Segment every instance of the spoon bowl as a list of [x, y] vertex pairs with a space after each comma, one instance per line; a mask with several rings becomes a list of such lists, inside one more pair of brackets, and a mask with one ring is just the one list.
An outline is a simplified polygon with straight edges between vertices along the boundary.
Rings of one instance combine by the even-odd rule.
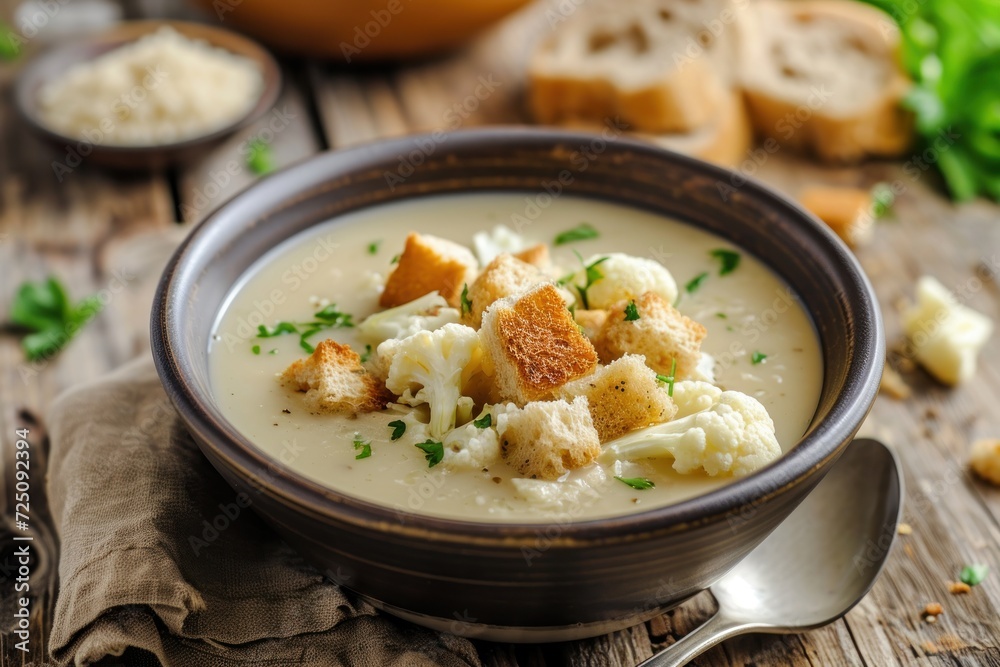
[[893, 542], [902, 507], [903, 481], [895, 456], [884, 444], [870, 439], [859, 439], [852, 442], [830, 472], [778, 528], [732, 570], [709, 589], [718, 603], [718, 611], [709, 621], [657, 655], [642, 663], [639, 667], [673, 667], [681, 665], [729, 637], [749, 632], [794, 633], [825, 625], [847, 614], [870, 590], [881, 571]]

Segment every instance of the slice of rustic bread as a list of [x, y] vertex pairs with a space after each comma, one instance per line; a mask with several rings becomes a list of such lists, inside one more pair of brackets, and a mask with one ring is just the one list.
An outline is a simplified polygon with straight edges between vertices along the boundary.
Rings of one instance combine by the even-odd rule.
[[856, 161], [868, 155], [896, 155], [910, 145], [912, 122], [909, 113], [900, 108], [899, 102], [910, 86], [898, 63], [899, 34], [891, 18], [874, 7], [847, 0], [803, 0], [795, 2], [763, 0], [755, 5], [753, 33], [758, 37], [741, 43], [740, 77], [753, 123], [758, 132], [794, 149], [809, 152], [826, 161]]
[[737, 50], [731, 33], [736, 33], [746, 4], [731, 0], [635, 0], [627, 4], [610, 0], [594, 0], [576, 10], [537, 50], [530, 66], [530, 105], [536, 120], [543, 123], [561, 123], [572, 120], [603, 122], [615, 118], [632, 130], [654, 133], [687, 132], [707, 124], [715, 115], [715, 109], [727, 92]]

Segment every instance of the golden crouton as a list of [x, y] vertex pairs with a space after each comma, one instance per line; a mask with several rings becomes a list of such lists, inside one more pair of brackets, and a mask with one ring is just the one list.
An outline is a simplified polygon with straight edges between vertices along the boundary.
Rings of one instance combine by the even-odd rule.
[[532, 265], [542, 268], [548, 268], [550, 264], [550, 258], [549, 249], [546, 244], [542, 243], [530, 247], [520, 252], [514, 254], [515, 258]]
[[509, 410], [499, 420], [498, 425], [501, 447], [501, 455], [510, 466], [526, 477], [548, 480], [555, 480], [570, 470], [582, 467], [596, 460], [601, 451], [599, 436], [593, 425], [585, 397], [576, 397], [572, 403], [563, 400], [531, 402], [522, 408]]
[[639, 355], [627, 355], [599, 369], [593, 374], [566, 384], [559, 392], [561, 397], [570, 400], [578, 396], [585, 396], [588, 400], [590, 415], [602, 443], [615, 439], [633, 430], [672, 419], [677, 409], [665, 386], [657, 380], [656, 373], [645, 364], [645, 359]]
[[470, 250], [456, 243], [433, 236], [409, 233], [397, 266], [389, 276], [379, 301], [383, 308], [394, 307], [407, 303], [436, 290], [454, 307], [458, 307], [462, 290], [465, 284], [471, 281], [477, 268], [477, 262]]
[[533, 286], [548, 281], [547, 277], [536, 267], [505, 253], [498, 256], [486, 267], [469, 287], [467, 296], [472, 305], [468, 311], [463, 309], [462, 321], [478, 329], [482, 322], [482, 316], [486, 309], [499, 299], [521, 293]]
[[622, 300], [609, 308], [609, 316], [598, 334], [595, 344], [603, 363], [608, 363], [626, 354], [639, 354], [645, 356], [647, 365], [660, 374], [669, 375], [676, 358], [676, 380], [692, 377], [700, 359], [700, 344], [706, 333], [705, 327], [683, 315], [657, 293], [647, 292], [636, 301], [637, 319], [627, 320], [625, 310], [630, 301]]
[[597, 354], [592, 344], [580, 331], [557, 288], [551, 284], [543, 284], [519, 296], [506, 297], [494, 303], [484, 314], [480, 334], [485, 353], [487, 366], [493, 369], [501, 396], [520, 405], [533, 401], [552, 397], [557, 389], [569, 381], [590, 374], [597, 365]]
[[335, 412], [353, 414], [380, 410], [394, 398], [381, 381], [362, 367], [359, 355], [349, 347], [330, 340], [324, 340], [318, 344], [310, 357], [295, 361], [280, 376], [281, 383], [292, 390], [305, 393], [304, 400], [313, 412]]
[[973, 471], [982, 479], [1000, 487], [1000, 439], [980, 439], [973, 444], [970, 454], [970, 465]]
[[574, 313], [574, 318], [576, 322], [583, 330], [584, 335], [593, 342], [608, 318], [608, 311], [593, 309], [589, 310], [583, 309], [576, 309]]

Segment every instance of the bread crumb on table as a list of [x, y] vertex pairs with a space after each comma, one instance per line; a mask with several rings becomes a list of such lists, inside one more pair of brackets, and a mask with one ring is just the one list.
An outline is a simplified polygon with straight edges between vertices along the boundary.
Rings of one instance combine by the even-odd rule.
[[936, 602], [932, 602], [927, 604], [924, 608], [922, 615], [927, 622], [932, 623], [936, 622], [936, 617], [944, 613], [944, 610], [941, 604]]
[[949, 582], [949, 592], [954, 595], [959, 595], [968, 593], [971, 591], [971, 587], [967, 584], [963, 582]]
[[884, 393], [897, 400], [905, 400], [911, 397], [912, 391], [908, 384], [904, 381], [901, 375], [888, 366], [885, 366], [883, 372], [880, 384], [880, 392]]
[[969, 457], [969, 464], [973, 472], [982, 479], [992, 484], [1000, 486], [1000, 439], [980, 439], [972, 444]]
[[908, 535], [912, 534], [913, 530], [911, 525], [907, 523], [902, 523], [902, 522], [897, 525], [897, 533], [900, 535]]

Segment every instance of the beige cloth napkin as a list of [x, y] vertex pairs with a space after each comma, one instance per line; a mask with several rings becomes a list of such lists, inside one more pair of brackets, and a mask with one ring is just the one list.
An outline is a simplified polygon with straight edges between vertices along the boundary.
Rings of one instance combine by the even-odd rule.
[[129, 364], [96, 383], [73, 390], [60, 398], [49, 416], [52, 447], [48, 486], [54, 518], [61, 538], [60, 586], [51, 638], [52, 655], [59, 664], [106, 664], [232, 667], [249, 665], [368, 666], [480, 665], [474, 647], [466, 640], [425, 630], [383, 614], [326, 580], [247, 508], [207, 546], [195, 549], [190, 538], [203, 536], [204, 524], [220, 514], [219, 506], [234, 502], [235, 494], [203, 457], [171, 407], [148, 357]]

